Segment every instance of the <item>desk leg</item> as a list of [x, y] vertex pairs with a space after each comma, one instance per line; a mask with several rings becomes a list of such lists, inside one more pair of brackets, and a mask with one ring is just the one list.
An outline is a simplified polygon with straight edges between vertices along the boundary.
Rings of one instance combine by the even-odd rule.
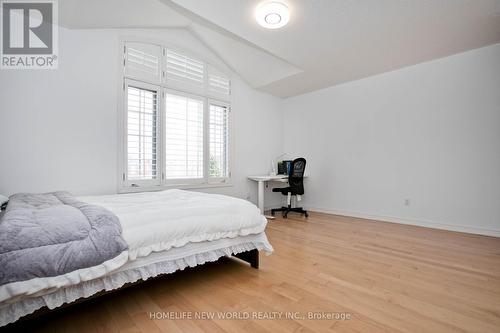
[[[258, 181], [258, 207], [263, 215], [264, 215], [264, 186], [265, 182], [263, 181]], [[266, 218], [271, 220], [275, 218], [272, 216], [265, 215]]]
[[264, 181], [258, 181], [258, 207], [260, 210], [263, 215], [264, 213]]

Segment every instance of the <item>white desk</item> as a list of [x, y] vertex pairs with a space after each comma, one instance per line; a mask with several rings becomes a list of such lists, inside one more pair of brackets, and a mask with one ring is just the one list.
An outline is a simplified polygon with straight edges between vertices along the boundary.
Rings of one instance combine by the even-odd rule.
[[[288, 180], [288, 175], [258, 175], [254, 176], [248, 176], [247, 178], [254, 181], [258, 182], [258, 207], [261, 211], [262, 214], [264, 214], [264, 191], [265, 183], [268, 182], [279, 182], [286, 183]], [[308, 176], [304, 176], [305, 179]], [[273, 217], [269, 217], [267, 218], [271, 218]]]

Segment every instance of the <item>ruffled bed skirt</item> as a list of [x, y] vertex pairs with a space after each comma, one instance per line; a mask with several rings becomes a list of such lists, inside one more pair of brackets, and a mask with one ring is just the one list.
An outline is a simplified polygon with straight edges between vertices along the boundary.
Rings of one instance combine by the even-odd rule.
[[128, 283], [132, 283], [141, 280], [145, 280], [163, 274], [167, 274], [190, 267], [194, 267], [209, 262], [217, 261], [219, 258], [255, 249], [263, 250], [269, 253], [274, 251], [268, 242], [253, 241], [253, 242], [243, 243], [192, 255], [180, 259], [158, 262], [143, 266], [115, 272], [101, 278], [80, 283], [80, 284], [60, 289], [45, 295], [25, 299], [9, 304], [5, 304], [0, 307], [0, 327], [14, 322], [20, 318], [46, 306], [50, 309], [56, 308], [66, 303], [70, 303], [80, 298], [87, 298], [103, 290], [110, 291], [119, 288]]

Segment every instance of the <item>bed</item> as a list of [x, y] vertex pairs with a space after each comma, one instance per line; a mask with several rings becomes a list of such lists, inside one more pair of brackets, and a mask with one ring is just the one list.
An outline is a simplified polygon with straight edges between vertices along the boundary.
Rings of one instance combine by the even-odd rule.
[[[235, 256], [250, 263], [254, 269], [258, 267], [258, 250], [269, 254], [274, 251], [265, 234], [266, 220], [256, 206], [244, 200], [226, 196], [179, 190], [154, 192], [99, 196], [89, 196], [73, 198], [67, 194], [58, 192], [48, 200], [44, 197], [22, 195], [10, 199], [21, 203], [21, 217], [12, 213], [17, 210], [9, 206], [0, 223], [0, 242], [6, 242], [34, 223], [23, 221], [22, 227], [8, 236], [1, 230], [6, 228], [8, 216], [14, 225], [24, 218], [36, 216], [44, 229], [49, 225], [74, 225], [66, 221], [75, 207], [83, 211], [90, 222], [89, 214], [95, 217], [93, 225], [87, 226], [83, 221], [81, 227], [65, 237], [72, 237], [76, 234], [99, 234], [93, 238], [80, 236], [69, 241], [63, 237], [61, 242], [65, 247], [61, 250], [61, 244], [43, 243], [36, 250], [28, 253], [30, 257], [38, 255], [39, 250], [49, 246], [51, 253], [62, 253], [59, 258], [47, 260], [60, 264], [52, 272], [42, 265], [39, 269], [43, 273], [38, 273], [34, 263], [29, 263], [23, 271], [19, 267], [24, 261], [18, 258], [19, 244], [13, 244], [15, 256], [5, 257], [5, 245], [0, 244], [0, 264], [5, 263], [0, 274], [0, 279], [10, 270], [19, 270], [21, 275], [26, 271], [35, 271], [34, 275], [15, 280], [4, 277], [4, 283], [0, 287], [0, 326], [4, 326], [43, 308], [53, 309], [101, 293], [117, 289], [129, 284], [217, 260], [224, 256]], [[80, 246], [68, 252], [67, 245], [74, 243]], [[33, 212], [25, 214], [26, 201]], [[47, 211], [56, 217], [47, 218]], [[49, 233], [48, 239], [53, 242], [53, 235]], [[100, 241], [104, 232], [108, 238]], [[94, 260], [97, 255], [102, 257], [98, 261]], [[62, 234], [59, 228], [54, 234]], [[105, 231], [95, 233], [100, 228]], [[88, 251], [93, 261], [89, 261]]]

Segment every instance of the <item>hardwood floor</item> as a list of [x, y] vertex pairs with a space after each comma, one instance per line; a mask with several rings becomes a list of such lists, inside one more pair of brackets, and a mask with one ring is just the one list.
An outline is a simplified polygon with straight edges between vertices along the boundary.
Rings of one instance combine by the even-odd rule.
[[[224, 258], [217, 262], [152, 280], [51, 314], [10, 328], [53, 332], [306, 332], [500, 332], [500, 238], [473, 235], [315, 213], [306, 220], [293, 214], [286, 220], [279, 218], [268, 223], [268, 236], [276, 251], [272, 256], [261, 255], [260, 271], [234, 259]], [[150, 319], [151, 312], [161, 316], [217, 315], [218, 312], [236, 312], [242, 319]], [[274, 311], [296, 315], [291, 319], [244, 319], [248, 315], [271, 316]], [[324, 319], [320, 320], [307, 320], [308, 313], [319, 315], [351, 315], [349, 320]]]

